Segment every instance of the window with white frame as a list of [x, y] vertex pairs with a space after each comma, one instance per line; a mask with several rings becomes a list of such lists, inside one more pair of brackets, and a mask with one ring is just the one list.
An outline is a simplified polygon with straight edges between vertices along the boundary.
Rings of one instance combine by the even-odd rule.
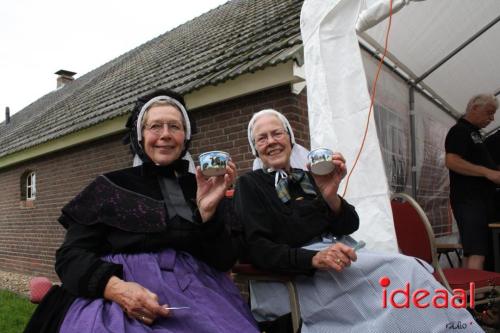
[[36, 175], [35, 171], [29, 171], [25, 172], [21, 180], [21, 200], [35, 200], [36, 196]]
[[34, 172], [30, 172], [32, 173], [29, 173], [26, 179], [26, 199], [29, 200], [34, 200], [36, 197], [36, 173]]

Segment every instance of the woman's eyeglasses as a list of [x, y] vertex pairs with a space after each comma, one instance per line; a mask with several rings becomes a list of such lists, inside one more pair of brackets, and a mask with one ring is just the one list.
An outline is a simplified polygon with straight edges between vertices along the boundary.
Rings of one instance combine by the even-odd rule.
[[183, 130], [183, 126], [180, 123], [176, 122], [166, 122], [164, 123], [160, 122], [156, 122], [154, 123], [145, 125], [145, 129], [151, 132], [152, 134], [157, 135], [161, 135], [166, 127], [169, 133], [175, 134], [176, 133]]
[[257, 135], [255, 141], [257, 146], [262, 146], [266, 145], [269, 141], [269, 137], [271, 137], [276, 141], [278, 141], [284, 138], [287, 133], [284, 129], [278, 129], [267, 133], [265, 133]]

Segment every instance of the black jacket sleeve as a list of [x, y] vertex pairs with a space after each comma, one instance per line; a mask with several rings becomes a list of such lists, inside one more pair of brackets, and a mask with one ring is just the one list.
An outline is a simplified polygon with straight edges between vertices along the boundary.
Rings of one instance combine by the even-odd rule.
[[237, 258], [237, 249], [234, 248], [230, 233], [226, 225], [230, 222], [225, 220], [229, 214], [225, 210], [230, 209], [229, 205], [221, 204], [220, 203], [213, 217], [201, 225], [201, 229], [202, 238], [200, 246], [201, 246], [201, 259], [215, 268], [221, 271], [227, 271], [233, 266]]
[[63, 214], [60, 219], [67, 223], [68, 227], [64, 242], [56, 252], [56, 258], [55, 269], [62, 282], [65, 289], [75, 296], [91, 298], [98, 298], [103, 297], [104, 289], [110, 277], [114, 275], [121, 278], [123, 274], [122, 265], [101, 261], [100, 256], [106, 251], [107, 243], [105, 238], [107, 226], [102, 224], [88, 225], [83, 225], [70, 221], [70, 218]]
[[320, 199], [323, 203], [325, 207], [326, 217], [333, 222], [330, 226], [330, 230], [333, 235], [348, 235], [358, 230], [359, 226], [359, 217], [354, 207], [355, 206], [350, 205], [346, 200], [340, 197], [341, 201], [341, 208], [339, 213], [335, 214], [330, 208], [326, 202], [322, 198]]

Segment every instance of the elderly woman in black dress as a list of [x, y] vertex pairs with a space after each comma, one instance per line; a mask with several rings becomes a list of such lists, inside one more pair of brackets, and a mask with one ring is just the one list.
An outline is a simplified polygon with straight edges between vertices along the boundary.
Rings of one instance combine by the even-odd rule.
[[[359, 220], [354, 208], [337, 194], [340, 183], [346, 173], [346, 162], [341, 154], [334, 153], [332, 159], [333, 171], [326, 175], [317, 175], [292, 167], [290, 162], [295, 146], [293, 131], [288, 121], [281, 113], [270, 109], [257, 112], [249, 122], [248, 137], [252, 151], [262, 162], [263, 168], [240, 176], [236, 185], [235, 200], [236, 211], [242, 222], [250, 261], [257, 268], [279, 272], [296, 274], [295, 281], [298, 292], [302, 322], [301, 332], [444, 332], [448, 323], [466, 322], [468, 326], [462, 331], [469, 332], [482, 331], [465, 309], [425, 307], [420, 308], [410, 303], [408, 308], [395, 308], [389, 301], [389, 306], [383, 307], [384, 287], [390, 295], [395, 288], [404, 288], [407, 283], [413, 290], [422, 289], [430, 293], [443, 288], [428, 271], [429, 265], [418, 263], [416, 259], [398, 254], [369, 251], [354, 252], [355, 240], [346, 236], [358, 229]], [[251, 286], [252, 309], [257, 320], [272, 320], [289, 312], [288, 297], [280, 292], [280, 285], [259, 281]], [[402, 302], [401, 298], [397, 296], [397, 302]]]
[[230, 161], [223, 176], [206, 178], [194, 166], [187, 151], [192, 132], [191, 123], [182, 97], [172, 91], [162, 90], [139, 99], [128, 122], [130, 144], [135, 155], [135, 167], [111, 172], [100, 176], [63, 208], [59, 222], [67, 229], [66, 238], [56, 254], [56, 270], [62, 281], [62, 287], [54, 287], [41, 302], [25, 332], [212, 332], [257, 332], [255, 324], [237, 289], [225, 272], [232, 266], [236, 258], [220, 204], [226, 190], [236, 177], [235, 165]]

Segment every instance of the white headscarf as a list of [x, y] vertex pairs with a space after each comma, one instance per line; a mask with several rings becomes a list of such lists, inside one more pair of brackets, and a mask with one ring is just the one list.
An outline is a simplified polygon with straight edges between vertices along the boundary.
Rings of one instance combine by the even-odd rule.
[[295, 145], [295, 139], [294, 134], [289, 122], [284, 115], [277, 111], [273, 109], [264, 109], [254, 114], [249, 122], [247, 132], [248, 139], [251, 149], [253, 155], [257, 157], [257, 152], [255, 146], [255, 142], [253, 136], [253, 128], [256, 121], [259, 118], [266, 115], [272, 115], [278, 118], [282, 123], [285, 130], [289, 133], [290, 139], [292, 146]]
[[255, 142], [253, 136], [253, 128], [255, 123], [257, 119], [265, 115], [273, 115], [277, 117], [282, 123], [284, 128], [289, 134], [292, 147], [290, 160], [290, 164], [292, 168], [296, 168], [300, 169], [307, 170], [306, 163], [307, 165], [307, 156], [309, 152], [306, 148], [296, 143], [294, 135], [293, 130], [289, 122], [285, 116], [279, 112], [273, 109], [266, 109], [258, 112], [253, 115], [248, 125], [247, 133], [248, 135], [248, 140], [253, 154], [256, 158], [253, 163], [253, 170], [262, 169], [263, 165], [262, 160], [257, 156], [257, 152], [255, 146]]
[[[137, 121], [136, 127], [137, 135], [137, 139], [139, 142], [142, 141], [142, 121], [144, 116], [146, 112], [153, 103], [160, 101], [165, 101], [174, 104], [181, 112], [184, 121], [185, 127], [185, 142], [191, 138], [191, 126], [187, 112], [183, 105], [175, 99], [168, 96], [157, 96], [151, 99], [146, 103], [142, 107], [138, 116]], [[187, 151], [182, 159], [187, 160], [189, 164], [188, 172], [195, 174], [195, 166], [192, 157], [188, 151]], [[136, 154], [133, 160], [133, 166], [143, 165], [142, 159]]]
[[163, 101], [174, 104], [181, 112], [185, 125], [186, 129], [185, 130], [185, 141], [190, 140], [191, 136], [191, 126], [187, 112], [183, 105], [175, 99], [168, 96], [162, 95], [164, 96], [157, 96], [151, 99], [146, 103], [142, 107], [138, 116], [136, 127], [137, 133], [138, 142], [142, 141], [142, 120], [146, 111], [147, 111], [152, 104], [159, 101]]

